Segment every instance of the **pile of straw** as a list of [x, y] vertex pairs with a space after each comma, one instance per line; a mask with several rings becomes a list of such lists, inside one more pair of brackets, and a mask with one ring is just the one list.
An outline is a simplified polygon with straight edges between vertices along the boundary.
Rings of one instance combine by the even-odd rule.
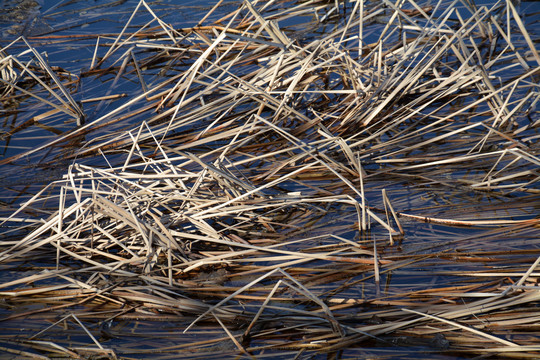
[[[6, 330], [25, 324], [25, 334], [1, 333], [2, 350], [21, 355], [82, 357], [100, 354], [109, 357], [200, 357], [232, 355], [306, 358], [322, 353], [377, 357], [422, 352], [528, 358], [539, 357], [537, 267], [540, 257], [538, 110], [540, 61], [535, 34], [530, 34], [511, 0], [487, 7], [459, 1], [422, 5], [410, 0], [393, 2], [281, 1], [260, 2], [244, 0], [237, 10], [210, 23], [205, 16], [196, 27], [177, 29], [163, 22], [143, 0], [118, 35], [97, 37], [89, 67], [80, 77], [105, 82], [109, 88], [104, 98], [75, 101], [68, 81], [83, 81], [58, 72], [29, 40], [21, 38], [3, 49], [0, 64], [3, 97], [28, 96], [43, 102], [49, 111], [31, 119], [34, 125], [58, 114], [69, 115], [79, 126], [47, 143], [3, 160], [3, 164], [38, 158], [46, 165], [66, 158], [71, 164], [62, 178], [39, 190], [4, 218], [0, 263], [6, 275], [0, 286]], [[140, 14], [151, 15], [151, 22], [135, 27]], [[32, 77], [33, 89], [25, 88], [20, 79]], [[220, 12], [218, 5], [207, 12], [210, 19]], [[76, 152], [65, 150], [76, 140]]]

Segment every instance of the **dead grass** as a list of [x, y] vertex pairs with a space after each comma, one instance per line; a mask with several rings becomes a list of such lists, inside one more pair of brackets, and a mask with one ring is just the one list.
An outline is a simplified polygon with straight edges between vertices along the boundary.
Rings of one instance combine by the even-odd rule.
[[[66, 77], [60, 77], [28, 40], [21, 38], [1, 50], [0, 66], [3, 98], [11, 101], [23, 95], [40, 101], [45, 111], [28, 119], [30, 126], [47, 123], [47, 117], [62, 112], [79, 125], [45, 143], [2, 160], [3, 166], [31, 159], [49, 167], [62, 158], [72, 162], [64, 176], [28, 197], [2, 221], [4, 231], [0, 264], [11, 276], [0, 284], [7, 330], [20, 321], [40, 330], [21, 338], [2, 333], [4, 350], [22, 356], [123, 357], [264, 356], [310, 357], [315, 353], [338, 353], [377, 357], [418, 350], [464, 356], [530, 358], [539, 357], [537, 325], [539, 241], [538, 196], [539, 173], [538, 114], [540, 58], [531, 34], [510, 1], [479, 7], [458, 1], [427, 6], [410, 1], [381, 3], [308, 1], [290, 2], [243, 2], [239, 9], [210, 24], [203, 19], [198, 27], [177, 29], [165, 23], [142, 0], [123, 30], [114, 37], [97, 37], [89, 70], [80, 76], [98, 79], [113, 75], [102, 95], [75, 102]], [[174, 337], [155, 328], [157, 320], [175, 325]], [[69, 341], [51, 335], [61, 328], [80, 334]], [[117, 91], [126, 77], [138, 86], [131, 94]], [[142, 26], [135, 25], [139, 14], [148, 12], [154, 20]], [[127, 322], [145, 329], [140, 333], [121, 330]], [[286, 20], [312, 18], [301, 26], [287, 25]], [[76, 153], [64, 150], [76, 139]], [[81, 107], [92, 103], [93, 117]], [[108, 344], [108, 335], [125, 340]], [[132, 337], [152, 339], [139, 344]]]

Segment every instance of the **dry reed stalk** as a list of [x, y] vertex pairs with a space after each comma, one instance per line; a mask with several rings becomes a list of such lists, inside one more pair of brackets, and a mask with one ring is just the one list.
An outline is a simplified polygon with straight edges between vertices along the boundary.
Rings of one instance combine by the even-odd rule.
[[[85, 135], [86, 141], [70, 159], [77, 159], [63, 177], [21, 202], [19, 208], [1, 218], [2, 226], [13, 226], [15, 236], [2, 244], [0, 264], [13, 270], [29, 257], [37, 260], [30, 270], [0, 284], [2, 299], [44, 306], [32, 315], [41, 320], [68, 310], [92, 346], [85, 351], [108, 356], [148, 351], [187, 356], [187, 345], [157, 345], [146, 351], [137, 344], [116, 348], [97, 338], [97, 331], [80, 319], [147, 320], [174, 318], [184, 339], [209, 325], [213, 338], [188, 341], [201, 354], [218, 354], [208, 346], [228, 342], [230, 354], [273, 356], [286, 347], [301, 356], [319, 351], [343, 351], [353, 355], [372, 340], [392, 343], [392, 336], [414, 341], [439, 332], [450, 340], [450, 351], [488, 355], [495, 352], [538, 355], [531, 319], [537, 296], [538, 235], [537, 194], [539, 159], [534, 116], [539, 97], [537, 77], [540, 65], [534, 39], [510, 1], [479, 9], [460, 2], [429, 4], [409, 0], [380, 3], [243, 1], [239, 8], [212, 25], [205, 22], [221, 9], [214, 5], [196, 27], [176, 29], [162, 21], [145, 1], [140, 1], [119, 34], [97, 36], [86, 77], [112, 76], [101, 93], [81, 101], [96, 111], [86, 124], [0, 162], [5, 165], [41, 156], [40, 164], [53, 164], [69, 141]], [[24, 95], [52, 108], [18, 124], [8, 136], [20, 135], [31, 122], [48, 122], [61, 113], [81, 120], [82, 112], [65, 83], [28, 40], [23, 40], [26, 50], [15, 54], [13, 44], [1, 50], [2, 96], [12, 100]], [[28, 347], [75, 357], [84, 353], [81, 346], [41, 342], [50, 327], [35, 332]], [[127, 79], [138, 85], [128, 99], [111, 108], [109, 102], [122, 100], [126, 91], [117, 91]], [[284, 23], [307, 15], [319, 20], [307, 24], [313, 31]], [[504, 332], [516, 330], [529, 336], [504, 341]], [[142, 13], [152, 19], [128, 33]], [[33, 79], [43, 90], [26, 87], [21, 78]], [[421, 341], [422, 347], [434, 351], [445, 350]], [[6, 323], [31, 312], [5, 316]], [[34, 209], [48, 208], [41, 219]], [[477, 201], [483, 195], [494, 205]]]

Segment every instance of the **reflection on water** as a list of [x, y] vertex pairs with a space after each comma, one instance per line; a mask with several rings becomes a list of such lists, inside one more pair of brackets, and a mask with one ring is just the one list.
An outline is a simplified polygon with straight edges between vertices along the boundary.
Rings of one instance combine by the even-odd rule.
[[5, 38], [10, 36], [27, 35], [31, 35], [35, 33], [45, 32], [51, 29], [49, 26], [40, 19], [40, 11], [42, 7], [42, 3], [35, 0], [8, 0], [0, 2], [0, 34]]

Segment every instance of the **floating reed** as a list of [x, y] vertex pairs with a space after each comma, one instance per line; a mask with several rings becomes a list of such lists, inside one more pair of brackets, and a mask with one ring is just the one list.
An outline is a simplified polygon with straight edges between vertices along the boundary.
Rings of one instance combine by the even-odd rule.
[[[540, 63], [536, 34], [531, 35], [511, 0], [479, 7], [467, 1], [440, 2], [429, 5], [412, 1], [355, 2], [311, 1], [261, 2], [245, 0], [235, 11], [224, 15], [217, 4], [195, 27], [178, 29], [162, 21], [145, 1], [141, 1], [119, 34], [96, 36], [85, 71], [78, 76], [50, 65], [38, 50], [41, 41], [78, 42], [78, 37], [57, 35], [18, 39], [1, 49], [0, 63], [2, 100], [14, 103], [39, 102], [38, 112], [3, 134], [4, 140], [39, 126], [53, 130], [59, 113], [75, 120], [68, 131], [58, 129], [49, 141], [0, 160], [5, 168], [31, 160], [41, 167], [69, 162], [62, 175], [39, 190], [25, 191], [3, 211], [0, 263], [6, 275], [0, 284], [3, 310], [2, 350], [19, 356], [201, 358], [230, 356], [307, 358], [322, 352], [372, 358], [409, 354], [429, 358], [434, 352], [463, 356], [539, 358], [538, 321], [539, 179], [538, 114]], [[75, 102], [81, 78], [88, 79], [96, 93]], [[142, 25], [136, 21], [143, 13], [153, 20]]]

